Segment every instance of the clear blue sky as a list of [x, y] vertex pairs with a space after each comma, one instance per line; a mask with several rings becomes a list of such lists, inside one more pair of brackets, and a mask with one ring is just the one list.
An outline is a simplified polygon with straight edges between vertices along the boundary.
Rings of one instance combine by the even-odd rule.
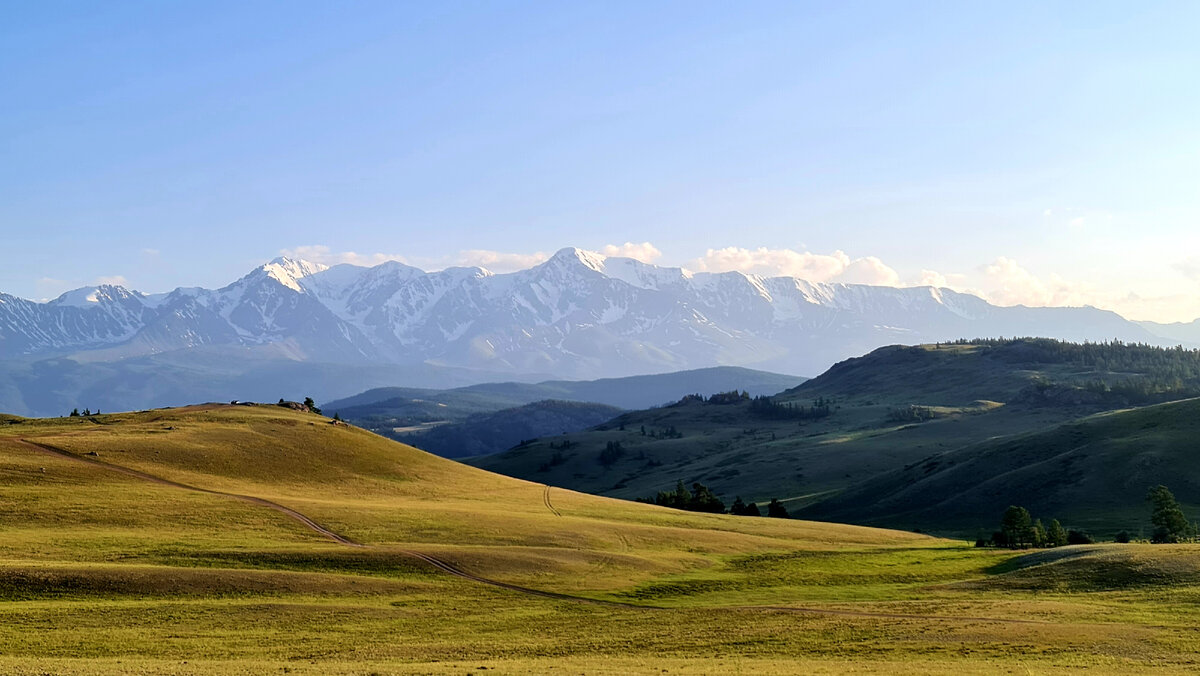
[[658, 263], [692, 265], [710, 249], [733, 247], [879, 259], [906, 284], [929, 272], [1003, 302], [1091, 302], [1137, 316], [1190, 320], [1200, 308], [1200, 3], [997, 2], [651, 3], [25, 2], [0, 8], [0, 290], [35, 299], [118, 274], [148, 293], [185, 285], [220, 285], [285, 249], [321, 244], [336, 252], [396, 254], [414, 262], [458, 262], [469, 248], [519, 254], [647, 241], [662, 251]]

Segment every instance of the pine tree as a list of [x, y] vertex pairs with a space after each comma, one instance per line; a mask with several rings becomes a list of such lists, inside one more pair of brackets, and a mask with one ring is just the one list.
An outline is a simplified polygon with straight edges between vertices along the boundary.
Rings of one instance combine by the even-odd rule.
[[1160, 543], [1173, 543], [1185, 540], [1194, 536], [1194, 527], [1189, 523], [1184, 515], [1181, 507], [1171, 491], [1162, 485], [1152, 488], [1147, 497], [1153, 507], [1151, 519], [1154, 528], [1151, 542]]
[[69, 417], [80, 417], [80, 413], [78, 409], [79, 408], [74, 408], [69, 415]]
[[1037, 519], [1034, 523], [1032, 529], [1032, 542], [1033, 546], [1039, 548], [1047, 546], [1047, 532], [1040, 519]]
[[777, 498], [773, 498], [768, 505], [767, 516], [777, 518], [789, 518], [789, 514], [785, 507], [781, 504]]
[[1033, 526], [1031, 516], [1025, 508], [1013, 505], [1009, 507], [1005, 512], [1002, 518], [1001, 529], [1007, 546], [1014, 549], [1029, 546], [1033, 540]]
[[1057, 547], [1067, 545], [1067, 532], [1057, 519], [1052, 519], [1046, 533], [1047, 546], [1052, 547]]

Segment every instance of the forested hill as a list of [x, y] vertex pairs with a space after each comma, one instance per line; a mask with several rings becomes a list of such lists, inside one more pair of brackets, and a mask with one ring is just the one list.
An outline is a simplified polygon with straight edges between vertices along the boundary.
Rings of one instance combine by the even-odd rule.
[[1041, 338], [966, 340], [922, 346], [890, 346], [836, 364], [820, 376], [784, 393], [781, 398], [805, 399], [815, 395], [872, 396], [884, 400], [920, 400], [925, 404], [962, 405], [982, 399], [1011, 403], [1077, 404], [1110, 407], [1146, 404], [1200, 396], [1200, 350], [1168, 348], [1117, 341], [1098, 343], [1073, 343]]

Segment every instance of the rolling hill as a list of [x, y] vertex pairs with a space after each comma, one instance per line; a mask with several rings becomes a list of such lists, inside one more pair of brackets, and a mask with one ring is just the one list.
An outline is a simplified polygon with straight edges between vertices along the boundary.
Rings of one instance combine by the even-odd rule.
[[[674, 401], [687, 394], [712, 389], [741, 389], [756, 394], [773, 394], [801, 383], [806, 379], [736, 367], [716, 367], [683, 372], [585, 381], [548, 381], [537, 383], [497, 382], [443, 390], [391, 387], [372, 389], [353, 396], [323, 404], [323, 410], [382, 435], [415, 444], [446, 457], [461, 457], [505, 450], [523, 440], [549, 434], [578, 431], [612, 418], [623, 409], [644, 408]], [[561, 404], [526, 407], [532, 403], [549, 401], [587, 403], [589, 408]], [[500, 429], [508, 430], [497, 437], [490, 434]], [[481, 445], [481, 432], [490, 437]], [[422, 441], [418, 442], [413, 435], [420, 434]], [[549, 417], [552, 408], [558, 413]]]
[[[1200, 390], [1200, 356], [1196, 352], [1120, 344], [1079, 345], [1031, 338], [910, 347], [888, 347], [838, 364], [820, 376], [772, 398], [769, 407], [745, 400], [707, 401], [690, 398], [670, 407], [632, 412], [587, 431], [550, 437], [496, 455], [471, 460], [471, 464], [494, 471], [600, 494], [630, 499], [651, 496], [679, 481], [705, 483], [729, 504], [736, 496], [760, 503], [779, 497], [788, 508], [816, 518], [837, 518], [856, 523], [875, 523], [959, 534], [991, 525], [996, 518], [993, 507], [956, 514], [951, 497], [952, 484], [923, 484], [923, 498], [940, 505], [901, 520], [881, 520], [895, 508], [876, 504], [873, 477], [893, 477], [892, 489], [899, 491], [928, 458], [1019, 435], [1047, 432], [1095, 413], [1195, 396]], [[1141, 494], [1122, 493], [1123, 504], [1112, 506], [1107, 515], [1119, 520], [1142, 508]], [[788, 406], [807, 409], [824, 402], [828, 416], [807, 418]], [[1105, 515], [1079, 513], [1091, 528]], [[612, 452], [600, 456], [613, 443], [623, 451], [614, 461]], [[838, 495], [860, 485], [861, 492]]]
[[483, 455], [506, 450], [526, 440], [585, 429], [616, 417], [622, 410], [611, 406], [581, 402], [546, 400], [489, 413], [476, 414], [459, 422], [431, 423], [410, 428], [395, 428], [387, 436], [443, 457], [454, 458]]
[[[983, 669], [1052, 671], [1062, 665], [1121, 673], [1150, 664], [1167, 673], [1188, 668], [1197, 657], [1190, 631], [1200, 617], [1186, 598], [1196, 581], [1191, 548], [1138, 545], [1076, 548], [1026, 555], [896, 531], [790, 520], [695, 514], [592, 496], [482, 472], [311, 414], [272, 406], [207, 406], [41, 421], [9, 416], [0, 421], [0, 670], [6, 673], [321, 674], [402, 673], [698, 673], [892, 672], [955, 673]], [[1117, 564], [1120, 576], [1098, 574]]]
[[1193, 520], [1200, 512], [1200, 399], [1187, 400], [1093, 415], [1043, 430], [1001, 438], [934, 455], [907, 466], [886, 472], [799, 512], [806, 518], [913, 527], [917, 524], [937, 523], [941, 529], [968, 532], [994, 524], [1007, 505], [1018, 504], [1047, 520], [1054, 517], [1108, 539], [1122, 529], [1149, 537], [1145, 494], [1156, 485], [1169, 485]]

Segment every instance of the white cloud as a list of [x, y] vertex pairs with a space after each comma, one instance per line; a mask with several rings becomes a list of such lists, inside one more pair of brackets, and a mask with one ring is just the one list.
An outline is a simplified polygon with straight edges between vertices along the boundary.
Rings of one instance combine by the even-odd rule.
[[643, 242], [639, 244], [631, 242], [626, 242], [621, 245], [607, 245], [599, 252], [606, 256], [632, 258], [645, 263], [652, 263], [662, 256], [662, 252], [649, 242]]
[[406, 257], [396, 254], [376, 253], [362, 254], [351, 251], [338, 252], [325, 245], [307, 245], [279, 251], [281, 256], [329, 265], [334, 265], [346, 263], [355, 265], [372, 267], [388, 261], [396, 261], [407, 263]]
[[875, 285], [882, 286], [901, 286], [899, 274], [893, 269], [882, 262], [878, 257], [869, 256], [852, 261], [838, 277], [837, 281], [846, 283]]
[[529, 254], [509, 253], [490, 250], [474, 249], [459, 252], [455, 264], [462, 266], [475, 266], [482, 267], [494, 272], [504, 273], [525, 269], [546, 261], [551, 255], [544, 252], [536, 252]]
[[1184, 276], [1193, 281], [1200, 282], [1200, 258], [1193, 256], [1172, 264], [1172, 268]]
[[97, 278], [94, 282], [95, 285], [111, 285], [129, 287], [129, 282], [123, 275], [114, 275], [112, 276], [102, 276]]
[[899, 286], [900, 278], [897, 272], [875, 256], [853, 259], [840, 250], [829, 254], [817, 254], [784, 249], [726, 247], [721, 249], [709, 249], [704, 256], [691, 262], [687, 267], [702, 272], [718, 272], [737, 271], [765, 276], [790, 276], [817, 282], [836, 282]]

